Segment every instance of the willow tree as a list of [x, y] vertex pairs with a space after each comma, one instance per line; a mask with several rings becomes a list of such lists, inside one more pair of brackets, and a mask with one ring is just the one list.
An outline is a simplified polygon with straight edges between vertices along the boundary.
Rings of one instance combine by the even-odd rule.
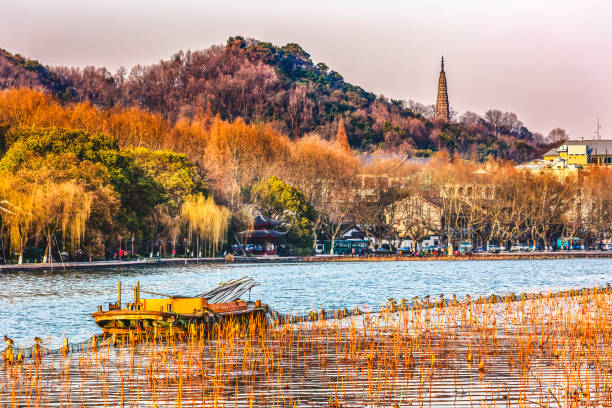
[[19, 186], [16, 178], [11, 175], [6, 174], [2, 174], [0, 178], [0, 194], [3, 198], [3, 210], [0, 214], [3, 231], [6, 235], [10, 243], [10, 249], [15, 252], [19, 253], [19, 262], [21, 265], [23, 252], [26, 242], [33, 236], [34, 230], [34, 219], [32, 215], [35, 204], [34, 196], [28, 193], [24, 188]]
[[9, 239], [11, 249], [19, 254], [19, 262], [22, 262], [24, 248], [30, 239], [46, 238], [48, 249], [57, 233], [61, 233], [63, 244], [69, 243], [72, 248], [78, 246], [84, 235], [87, 221], [91, 212], [92, 198], [92, 193], [87, 191], [75, 181], [55, 182], [51, 181], [34, 183], [26, 181], [18, 174], [14, 175], [3, 173], [0, 178], [0, 194], [8, 204], [4, 208], [0, 215], [5, 232]]
[[209, 253], [213, 255], [226, 240], [230, 216], [230, 210], [226, 207], [217, 205], [212, 197], [205, 197], [201, 194], [189, 196], [183, 203], [181, 209], [181, 216], [187, 223], [189, 230], [190, 241], [194, 234], [201, 239], [205, 243]]
[[49, 182], [35, 187], [34, 194], [38, 204], [35, 208], [35, 213], [37, 228], [42, 236], [47, 237], [47, 243], [50, 254], [53, 241], [57, 232], [61, 234], [63, 244], [69, 243], [71, 248], [76, 248], [84, 237], [86, 226], [90, 214], [93, 197], [93, 193], [85, 191], [83, 187], [73, 180], [61, 182]]

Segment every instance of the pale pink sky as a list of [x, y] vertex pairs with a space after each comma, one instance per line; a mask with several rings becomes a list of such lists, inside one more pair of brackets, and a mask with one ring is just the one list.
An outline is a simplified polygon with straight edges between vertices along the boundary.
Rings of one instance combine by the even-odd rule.
[[594, 136], [597, 115], [603, 124], [602, 137], [612, 139], [612, 86], [608, 73], [612, 65], [612, 2], [591, 0], [557, 1], [518, 0], [508, 1], [475, 0], [423, 1], [312, 0], [308, 1], [272, 0], [266, 1], [244, 0], [224, 1], [150, 0], [0, 0], [0, 47], [52, 65], [103, 65], [114, 71], [118, 66], [153, 63], [181, 49], [200, 49], [223, 43], [231, 35], [242, 35], [281, 45], [291, 42], [300, 43], [315, 62], [324, 62], [351, 83], [385, 96], [429, 104], [435, 101], [440, 54], [445, 56], [451, 107], [461, 112], [469, 110], [482, 114], [490, 108], [514, 111], [531, 130], [547, 134], [552, 127], [564, 127], [573, 138]]

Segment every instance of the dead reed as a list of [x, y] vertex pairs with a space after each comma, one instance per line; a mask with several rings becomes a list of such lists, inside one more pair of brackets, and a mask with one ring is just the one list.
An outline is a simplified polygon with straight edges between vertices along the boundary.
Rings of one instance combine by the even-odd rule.
[[412, 304], [389, 302], [382, 312], [343, 317], [343, 312], [297, 323], [252, 320], [247, 324], [232, 322], [207, 332], [194, 327], [185, 338], [137, 335], [120, 339], [96, 339], [82, 352], [41, 356], [5, 355], [0, 373], [0, 407], [57, 407], [80, 406], [105, 407], [126, 406], [187, 407], [297, 407], [460, 406], [607, 407], [612, 404], [612, 290], [608, 288], [586, 290], [524, 297], [466, 299], [462, 302], [426, 299]]

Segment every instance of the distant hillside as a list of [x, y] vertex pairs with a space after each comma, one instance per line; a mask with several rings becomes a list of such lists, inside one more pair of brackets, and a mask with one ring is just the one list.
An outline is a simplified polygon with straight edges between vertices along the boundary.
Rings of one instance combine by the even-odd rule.
[[38, 61], [29, 59], [16, 54], [12, 54], [5, 50], [0, 48], [0, 89], [14, 88], [19, 87], [25, 87], [42, 90], [47, 90], [64, 100], [71, 100], [74, 96], [70, 94], [71, 90], [70, 84], [63, 82], [61, 78], [54, 73], [52, 68], [42, 65]]
[[121, 69], [114, 75], [105, 68], [88, 67], [83, 69], [63, 67], [49, 67], [3, 50], [0, 54], [0, 88], [29, 87], [48, 90], [63, 101], [87, 101], [104, 108], [136, 105], [152, 112], [160, 113], [172, 122], [182, 117], [194, 117], [207, 110], [227, 119], [243, 118], [248, 122], [275, 122], [281, 130], [295, 138], [314, 131], [326, 138], [334, 138], [339, 118], [343, 117], [351, 147], [365, 151], [378, 149], [415, 156], [426, 156], [440, 149], [456, 152], [466, 157], [483, 160], [490, 156], [520, 161], [535, 157], [548, 146], [539, 145], [541, 136], [534, 135], [512, 114], [499, 112], [497, 121], [493, 115], [485, 119], [473, 114], [463, 115], [458, 122], [449, 124], [432, 122], [430, 108], [423, 105], [387, 99], [344, 81], [341, 75], [323, 63], [314, 63], [308, 54], [297, 43], [279, 47], [269, 43], [232, 36], [224, 46], [216, 46], [200, 51], [180, 51], [169, 59], [150, 66], [135, 66], [131, 70]]

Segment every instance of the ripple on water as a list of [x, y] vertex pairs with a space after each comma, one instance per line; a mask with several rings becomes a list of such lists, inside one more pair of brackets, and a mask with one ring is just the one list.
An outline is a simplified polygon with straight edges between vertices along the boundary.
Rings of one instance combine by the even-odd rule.
[[276, 310], [302, 312], [315, 308], [352, 308], [366, 305], [376, 310], [391, 297], [398, 299], [429, 295], [438, 297], [440, 293], [461, 297], [526, 291], [555, 290], [591, 286], [602, 286], [612, 281], [612, 259], [563, 259], [557, 260], [480, 261], [365, 262], [307, 263], [288, 264], [190, 265], [155, 266], [133, 269], [118, 268], [83, 271], [64, 271], [40, 273], [11, 273], [0, 275], [0, 336], [7, 335], [15, 340], [17, 344], [31, 344], [33, 336], [46, 336], [49, 342], [57, 346], [65, 335], [72, 341], [82, 341], [99, 331], [90, 316], [98, 305], [105, 305], [116, 300], [116, 282], [121, 279], [124, 288], [123, 301], [131, 299], [131, 287], [139, 280], [143, 288], [161, 293], [190, 295], [200, 293], [221, 281], [246, 275], [253, 277], [261, 284], [251, 292], [251, 299], [261, 299]]

